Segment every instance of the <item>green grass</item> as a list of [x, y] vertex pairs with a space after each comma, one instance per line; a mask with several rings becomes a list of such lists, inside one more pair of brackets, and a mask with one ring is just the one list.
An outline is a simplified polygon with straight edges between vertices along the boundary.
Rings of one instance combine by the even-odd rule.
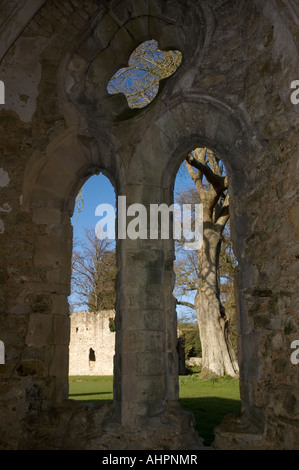
[[69, 398], [81, 401], [85, 401], [97, 403], [99, 401], [113, 401], [113, 376], [70, 376], [69, 379]]
[[180, 396], [179, 401], [183, 409], [190, 411], [194, 414], [196, 424], [195, 428], [199, 434], [204, 440], [204, 445], [210, 445], [214, 439], [214, 434], [213, 429], [220, 424], [224, 416], [231, 413], [239, 413], [241, 408], [239, 388], [239, 381], [229, 376], [218, 378], [212, 376], [208, 379], [200, 379], [197, 374], [194, 375], [180, 376], [179, 380], [180, 386]]
[[[180, 396], [179, 401], [183, 409], [190, 411], [194, 414], [196, 422], [195, 428], [203, 439], [205, 445], [210, 445], [214, 439], [213, 429], [220, 423], [225, 415], [231, 413], [239, 413], [241, 405], [239, 391], [239, 380], [229, 377], [218, 378], [213, 376], [207, 379], [200, 379], [198, 374], [193, 374], [179, 377], [180, 391]], [[113, 401], [113, 376], [73, 376], [69, 378], [69, 398], [81, 401], [86, 401], [96, 403], [100, 401]]]

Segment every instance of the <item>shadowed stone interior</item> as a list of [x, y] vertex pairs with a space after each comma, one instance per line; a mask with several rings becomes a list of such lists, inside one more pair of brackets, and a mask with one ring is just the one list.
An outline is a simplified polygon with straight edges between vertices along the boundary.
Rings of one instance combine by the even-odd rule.
[[[291, 363], [291, 342], [299, 338], [298, 267], [298, 139], [299, 107], [291, 103], [291, 83], [299, 77], [298, 1], [209, 1], [174, 0], [40, 1], [14, 1], [2, 1], [0, 19], [1, 51], [0, 78], [5, 85], [6, 101], [0, 108], [0, 131], [1, 135], [0, 180], [1, 193], [0, 340], [5, 344], [5, 364], [0, 364], [0, 449], [202, 449], [202, 441], [195, 431], [193, 416], [180, 408], [178, 401], [177, 341], [173, 262], [174, 248], [171, 240], [117, 240], [117, 264], [116, 341], [114, 363], [114, 401], [112, 405], [90, 406], [68, 400], [69, 295], [71, 270], [72, 228], [70, 221], [77, 192], [89, 177], [102, 171], [114, 185], [117, 196], [125, 194], [128, 204], [172, 204], [175, 174], [189, 150], [204, 145], [218, 152], [228, 172], [233, 241], [238, 264], [236, 283], [241, 402], [242, 416], [230, 416], [216, 429], [214, 449], [298, 449], [299, 392], [298, 377], [299, 366]], [[157, 97], [145, 109], [129, 109], [124, 95], [108, 95], [107, 83], [116, 71], [127, 66], [130, 55], [139, 44], [154, 37], [160, 49], [182, 51], [183, 61], [175, 74], [161, 82]]]

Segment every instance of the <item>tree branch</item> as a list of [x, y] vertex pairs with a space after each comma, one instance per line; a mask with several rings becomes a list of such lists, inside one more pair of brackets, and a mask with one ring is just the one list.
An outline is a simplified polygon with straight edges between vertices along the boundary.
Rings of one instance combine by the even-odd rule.
[[229, 194], [227, 193], [225, 197], [224, 201], [222, 205], [220, 213], [217, 219], [216, 224], [217, 226], [223, 229], [227, 222], [229, 218]]
[[176, 300], [177, 305], [187, 306], [188, 307], [193, 309], [194, 310], [195, 310], [195, 306], [191, 303], [184, 301], [180, 301]]
[[219, 193], [220, 193], [227, 189], [228, 182], [227, 177], [220, 176], [214, 173], [207, 165], [203, 163], [192, 155], [193, 154], [189, 153], [186, 158], [186, 161], [195, 168], [199, 170], [199, 171], [203, 173], [209, 183], [214, 187], [218, 194]]
[[186, 165], [189, 175], [195, 184], [197, 190], [200, 198], [202, 201], [205, 196], [205, 191], [202, 183], [202, 179], [203, 175], [202, 172], [195, 172], [192, 166], [188, 161], [186, 157]]

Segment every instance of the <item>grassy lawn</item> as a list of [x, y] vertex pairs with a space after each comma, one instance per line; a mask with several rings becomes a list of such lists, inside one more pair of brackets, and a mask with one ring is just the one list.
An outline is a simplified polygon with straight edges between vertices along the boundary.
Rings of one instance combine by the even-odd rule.
[[224, 416], [227, 414], [240, 412], [241, 405], [239, 389], [239, 380], [229, 377], [201, 379], [196, 375], [180, 376], [179, 380], [180, 386], [180, 397], [179, 401], [183, 409], [191, 411], [194, 415], [196, 422], [195, 428], [203, 439], [205, 445], [210, 445], [214, 439], [213, 429], [220, 424]]
[[69, 376], [69, 398], [81, 401], [95, 402], [102, 401], [106, 401], [113, 400], [113, 376]]
[[[239, 381], [230, 377], [216, 378], [212, 377], [204, 380], [199, 378], [198, 374], [193, 374], [179, 377], [180, 391], [180, 402], [183, 409], [191, 411], [194, 414], [196, 422], [196, 429], [201, 437], [204, 438], [205, 445], [211, 444], [214, 439], [213, 429], [220, 423], [224, 415], [231, 413], [239, 412], [241, 405], [239, 391]], [[86, 401], [93, 402], [113, 400], [113, 376], [73, 376], [69, 378], [69, 398], [81, 401]]]

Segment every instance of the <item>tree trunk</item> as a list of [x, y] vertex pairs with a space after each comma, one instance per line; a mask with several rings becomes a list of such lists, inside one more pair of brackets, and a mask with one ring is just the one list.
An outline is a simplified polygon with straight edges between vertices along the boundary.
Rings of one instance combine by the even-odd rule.
[[217, 268], [219, 265], [218, 260], [221, 244], [221, 232], [214, 227], [207, 228], [204, 223], [204, 234], [203, 245], [199, 253], [199, 280], [198, 289], [195, 300], [195, 304], [202, 348], [202, 374], [207, 375], [212, 373], [221, 376], [226, 375], [237, 376], [239, 371], [237, 359], [230, 339], [229, 328], [229, 319], [226, 317], [224, 307], [221, 305], [219, 287], [219, 282]]

